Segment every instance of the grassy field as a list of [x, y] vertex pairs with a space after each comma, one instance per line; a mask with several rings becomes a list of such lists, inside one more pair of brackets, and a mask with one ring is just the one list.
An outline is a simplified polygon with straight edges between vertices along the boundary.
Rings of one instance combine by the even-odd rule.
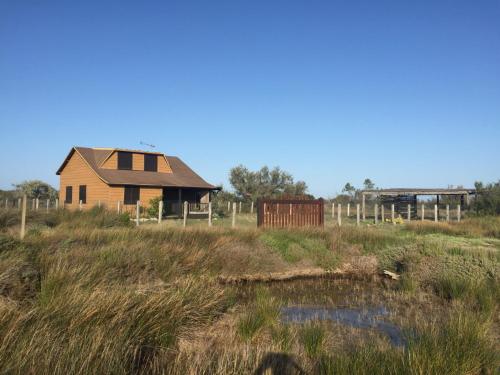
[[[189, 220], [187, 229], [182, 229], [179, 220], [168, 220], [160, 225], [152, 223], [134, 227], [128, 217], [95, 209], [89, 212], [30, 213], [27, 236], [23, 242], [18, 240], [19, 220], [17, 211], [0, 211], [0, 369], [1, 373], [104, 374], [154, 373], [204, 374], [288, 373], [359, 374], [493, 374], [499, 372], [500, 217], [471, 218], [452, 224], [427, 222], [404, 225], [345, 225], [339, 228], [329, 219], [324, 229], [260, 231], [255, 228], [255, 217], [249, 214], [238, 216], [236, 230], [230, 229], [230, 218], [215, 220], [212, 229], [203, 221]], [[349, 271], [349, 278], [302, 279], [287, 282], [246, 284], [221, 284], [218, 277], [248, 274], [290, 273], [316, 269]], [[315, 319], [301, 323], [284, 321], [283, 308], [332, 308], [340, 316], [357, 312], [363, 316], [373, 309], [385, 312], [367, 325], [351, 324], [347, 321]], [[388, 329], [397, 330], [403, 339], [404, 345], [394, 345], [387, 333]], [[387, 269], [401, 275], [399, 280], [384, 279], [378, 275]]]

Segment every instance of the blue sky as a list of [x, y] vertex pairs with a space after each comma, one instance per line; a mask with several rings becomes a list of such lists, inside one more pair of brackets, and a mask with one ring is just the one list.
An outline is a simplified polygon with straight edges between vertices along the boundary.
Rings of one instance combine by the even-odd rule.
[[181, 157], [211, 183], [227, 185], [228, 169], [240, 163], [254, 170], [264, 165], [278, 166], [292, 173], [296, 179], [306, 180], [312, 194], [328, 197], [340, 191], [347, 180], [358, 187], [367, 176], [381, 187], [445, 187], [450, 184], [471, 186], [475, 180], [492, 181], [500, 179], [500, 1], [440, 1], [160, 1], [12, 1], [0, 1], [0, 189], [26, 179], [43, 179], [57, 186], [55, 172], [72, 145], [83, 146], [141, 148], [140, 141], [154, 144], [158, 150]]

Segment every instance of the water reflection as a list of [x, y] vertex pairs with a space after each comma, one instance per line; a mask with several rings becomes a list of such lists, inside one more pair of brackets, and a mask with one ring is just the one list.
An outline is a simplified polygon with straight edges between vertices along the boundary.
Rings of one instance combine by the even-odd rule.
[[345, 308], [312, 307], [310, 306], [291, 306], [281, 308], [281, 321], [288, 323], [303, 323], [314, 320], [327, 321], [333, 321], [341, 324], [358, 328], [367, 328], [379, 330], [388, 336], [392, 344], [396, 346], [405, 346], [405, 340], [399, 327], [391, 323], [378, 319], [381, 317], [386, 316], [390, 313], [385, 307], [369, 308], [361, 309]]

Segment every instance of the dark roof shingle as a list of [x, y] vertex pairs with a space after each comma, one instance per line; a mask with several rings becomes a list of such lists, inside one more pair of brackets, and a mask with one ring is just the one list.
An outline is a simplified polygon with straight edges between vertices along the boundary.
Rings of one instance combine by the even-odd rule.
[[59, 174], [75, 151], [79, 153], [91, 168], [102, 180], [110, 185], [129, 185], [152, 186], [193, 188], [216, 189], [214, 185], [209, 184], [184, 163], [180, 158], [172, 156], [165, 156], [172, 170], [172, 173], [164, 173], [147, 171], [127, 170], [119, 170], [100, 168], [101, 163], [116, 149], [98, 149], [83, 147], [74, 147], [69, 154], [57, 172]]

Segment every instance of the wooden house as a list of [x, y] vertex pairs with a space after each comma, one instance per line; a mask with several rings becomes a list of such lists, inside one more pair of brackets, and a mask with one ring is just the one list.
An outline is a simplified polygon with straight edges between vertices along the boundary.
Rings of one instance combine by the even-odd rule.
[[113, 208], [129, 209], [139, 201], [142, 207], [148, 207], [152, 198], [162, 197], [166, 214], [181, 213], [181, 202], [189, 202], [191, 207], [207, 205], [210, 199], [210, 192], [218, 189], [204, 180], [190, 168], [178, 157], [168, 156], [162, 153], [112, 148], [99, 148], [73, 147], [58, 170], [56, 174], [60, 176], [60, 185], [59, 198], [64, 207], [85, 209], [97, 205]]

